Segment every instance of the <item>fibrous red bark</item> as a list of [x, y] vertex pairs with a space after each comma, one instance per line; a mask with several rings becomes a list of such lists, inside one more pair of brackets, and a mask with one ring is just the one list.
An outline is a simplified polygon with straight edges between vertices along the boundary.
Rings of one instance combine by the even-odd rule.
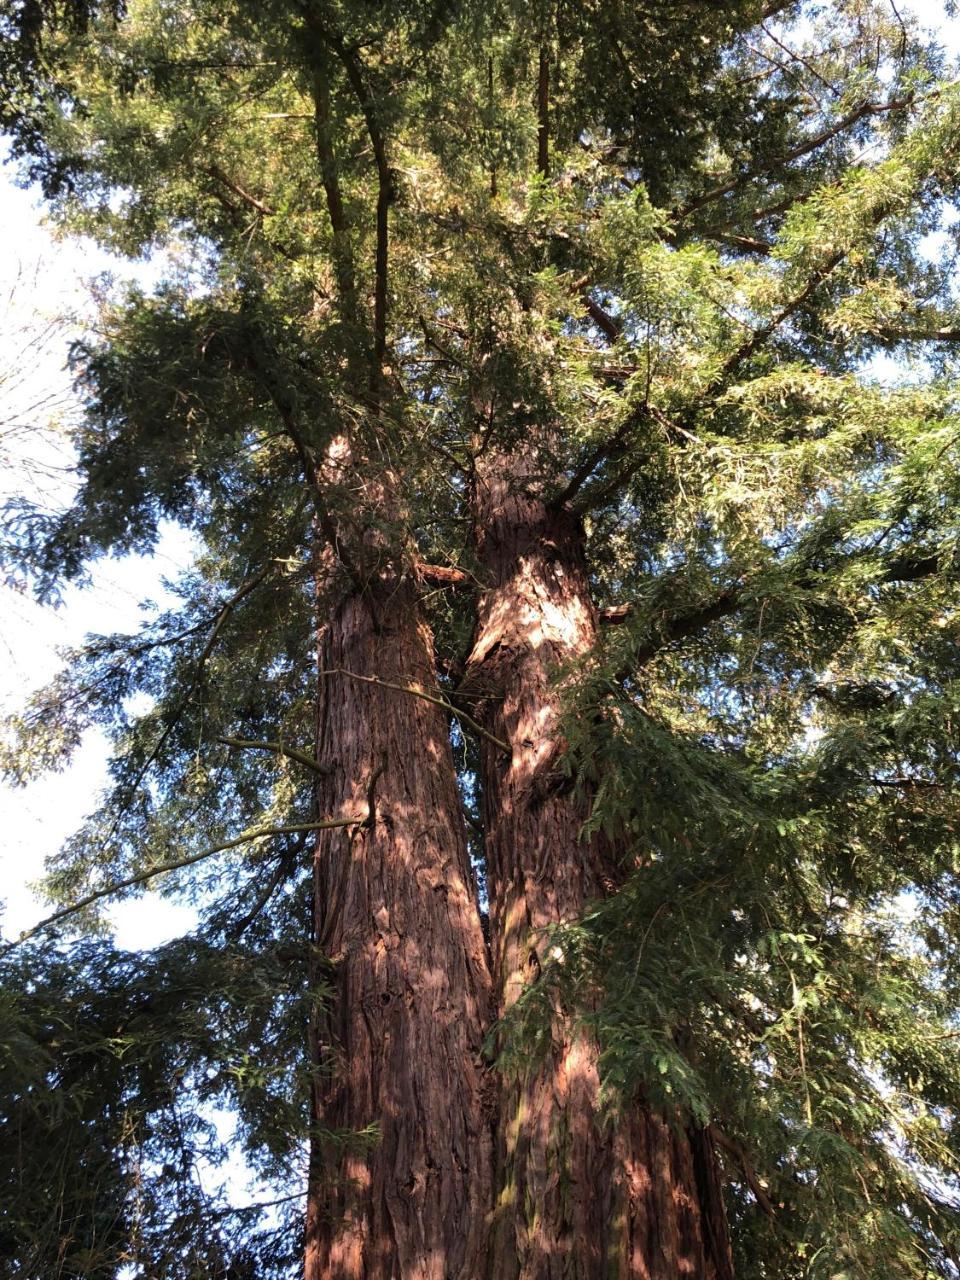
[[319, 1068], [315, 1089], [315, 1123], [321, 1130], [361, 1131], [375, 1125], [376, 1137], [369, 1147], [313, 1137], [306, 1251], [306, 1280], [472, 1280], [484, 1272], [484, 1226], [491, 1193], [491, 1136], [484, 1096], [485, 1073], [481, 1053], [490, 997], [485, 945], [466, 847], [446, 716], [438, 706], [399, 690], [351, 678], [343, 671], [398, 684], [435, 684], [431, 636], [420, 620], [412, 584], [386, 575], [344, 598], [323, 630], [320, 647], [321, 677], [318, 758], [332, 773], [318, 782], [318, 812], [370, 814], [362, 827], [322, 833], [316, 851], [316, 945], [332, 963], [333, 997], [321, 1012], [317, 1028]]
[[[506, 1014], [542, 970], [550, 925], [574, 920], [621, 875], [615, 851], [579, 834], [587, 812], [556, 769], [562, 752], [557, 670], [591, 652], [597, 640], [599, 618], [592, 602], [580, 529], [575, 517], [538, 499], [524, 458], [482, 460], [475, 490], [476, 545], [489, 585], [479, 603], [478, 626], [466, 682], [486, 730], [510, 744], [509, 756], [484, 742], [484, 808], [488, 870], [493, 979], [500, 1015]], [[732, 1264], [712, 1146], [707, 1131], [686, 1134], [638, 1102], [612, 1127], [601, 1117], [598, 1044], [555, 1008], [550, 1047], [542, 1058], [500, 1079], [495, 1214], [486, 1275], [496, 1280], [672, 1280], [685, 1276], [729, 1280]]]

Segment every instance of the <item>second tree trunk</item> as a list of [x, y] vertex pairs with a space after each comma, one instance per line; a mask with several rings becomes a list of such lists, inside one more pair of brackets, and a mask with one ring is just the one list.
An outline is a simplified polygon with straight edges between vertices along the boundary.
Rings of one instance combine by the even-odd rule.
[[[487, 731], [509, 744], [509, 755], [484, 741], [484, 802], [494, 989], [502, 1016], [541, 972], [550, 926], [578, 919], [588, 902], [605, 894], [620, 875], [615, 852], [580, 834], [586, 814], [558, 769], [562, 751], [557, 671], [593, 650], [598, 635], [578, 521], [531, 495], [530, 481], [515, 459], [489, 459], [478, 473], [474, 504], [478, 553], [489, 585], [480, 602], [478, 627], [466, 683]], [[704, 1130], [687, 1136], [637, 1102], [611, 1127], [601, 1116], [597, 1043], [555, 1009], [547, 1052], [503, 1074], [500, 1087], [495, 1212], [486, 1275], [493, 1280], [672, 1280], [729, 1280], [732, 1264], [712, 1147]]]

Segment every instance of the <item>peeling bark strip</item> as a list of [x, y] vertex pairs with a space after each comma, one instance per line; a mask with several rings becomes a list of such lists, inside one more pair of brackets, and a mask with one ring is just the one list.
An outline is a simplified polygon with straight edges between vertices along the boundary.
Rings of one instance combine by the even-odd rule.
[[[316, 1123], [325, 1130], [379, 1128], [379, 1139], [368, 1149], [313, 1142], [306, 1250], [306, 1280], [475, 1280], [484, 1273], [484, 1222], [491, 1197], [491, 1139], [484, 1107], [481, 1049], [490, 1000], [486, 953], [466, 846], [444, 710], [403, 690], [333, 674], [320, 681], [319, 761], [333, 772], [317, 781], [317, 803], [333, 812], [368, 812], [368, 822], [339, 838], [318, 840], [315, 872], [317, 945], [333, 964], [334, 1000], [318, 1021], [321, 1067], [316, 1086]], [[350, 595], [335, 612], [320, 640], [320, 669], [342, 668], [393, 683], [435, 684], [431, 636], [418, 617], [413, 587], [377, 580], [366, 593]]]
[[[502, 1015], [541, 969], [544, 927], [576, 918], [616, 875], [614, 861], [598, 842], [578, 837], [585, 813], [558, 780], [559, 698], [552, 681], [558, 667], [590, 651], [597, 638], [598, 618], [591, 600], [579, 524], [569, 512], [554, 510], [525, 490], [522, 461], [500, 457], [487, 459], [478, 473], [474, 510], [479, 554], [491, 585], [480, 601], [475, 646], [468, 665], [467, 687], [478, 699], [478, 715], [490, 733], [511, 744], [509, 760], [484, 742], [484, 792], [494, 983]], [[640, 1106], [617, 1127], [603, 1127], [599, 1109], [598, 1047], [592, 1038], [572, 1030], [558, 1013], [547, 1058], [524, 1074], [501, 1080], [496, 1179], [497, 1201], [486, 1275], [492, 1280], [655, 1280], [730, 1280], [732, 1265], [712, 1146], [707, 1134], [679, 1136], [661, 1118]]]

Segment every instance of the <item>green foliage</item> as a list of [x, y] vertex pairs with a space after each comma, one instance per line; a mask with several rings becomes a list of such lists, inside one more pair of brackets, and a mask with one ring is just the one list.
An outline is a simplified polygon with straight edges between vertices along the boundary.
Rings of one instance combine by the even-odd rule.
[[256, 1206], [236, 1211], [211, 1189], [212, 1176], [228, 1155], [212, 1122], [225, 1105], [236, 1110], [241, 1138], [250, 1156], [274, 1177], [290, 1175], [305, 1131], [307, 1080], [300, 1052], [309, 1003], [305, 955], [289, 956], [281, 948], [219, 947], [189, 939], [143, 955], [88, 942], [54, 954], [30, 950], [3, 962], [0, 1051], [0, 1123], [5, 1149], [17, 1159], [4, 1161], [0, 1262], [4, 1275], [109, 1276], [124, 1262], [132, 1274], [187, 1278], [285, 1274], [295, 1255], [301, 1202], [291, 1198], [272, 1217]]
[[[99, 809], [51, 866], [50, 893], [60, 903], [261, 825], [310, 821], [311, 775], [295, 758], [226, 746], [224, 738], [310, 747], [313, 732], [316, 562], [352, 543], [366, 546], [373, 572], [389, 559], [474, 569], [468, 490], [478, 454], [525, 449], [531, 482], [581, 515], [597, 604], [632, 608], [579, 670], [563, 672], [571, 780], [593, 805], [588, 828], [622, 849], [622, 880], [608, 898], [556, 933], [555, 964], [517, 1006], [515, 1053], [530, 1051], [558, 994], [599, 1033], [610, 1109], [639, 1086], [672, 1116], [715, 1125], [728, 1183], [740, 1277], [952, 1277], [958, 1252], [957, 1197], [960, 617], [955, 200], [960, 182], [960, 101], [941, 52], [890, 4], [861, 0], [825, 5], [668, 5], [224, 4], [135, 1], [123, 17], [92, 8], [85, 23], [51, 21], [52, 8], [22, 5], [0, 21], [22, 36], [0, 62], [5, 124], [63, 226], [132, 255], [163, 248], [170, 276], [153, 295], [105, 296], [99, 325], [72, 355], [85, 410], [76, 438], [80, 487], [68, 511], [11, 510], [4, 550], [12, 570], [50, 598], [101, 554], [151, 549], [164, 519], [190, 528], [199, 553], [171, 608], [132, 636], [94, 636], [20, 715], [2, 763], [16, 781], [64, 762], [91, 723], [112, 737], [111, 783]], [[305, 1123], [309, 911], [302, 840], [288, 837], [219, 854], [159, 882], [203, 906], [198, 938], [141, 957], [89, 942], [5, 961], [1, 1005], [14, 1052], [3, 1059], [4, 1123], [26, 1134], [23, 1182], [5, 1186], [0, 1244], [12, 1274], [159, 1276], [281, 1274], [288, 1259], [245, 1215], [201, 1203], [192, 1171], [212, 1154], [204, 1107], [235, 1107], [249, 1154], [271, 1178], [289, 1178]], [[424, 592], [443, 680], [453, 689], [474, 629], [472, 593]], [[385, 367], [372, 379], [378, 136], [390, 167]], [[348, 429], [358, 451], [357, 483], [313, 470], [330, 439]], [[549, 174], [536, 173], [540, 51], [550, 67]], [[477, 822], [476, 747], [466, 721], [457, 741], [467, 812]], [[890, 389], [869, 361], [892, 350], [914, 359]], [[398, 499], [389, 520], [373, 498], [389, 469]]]

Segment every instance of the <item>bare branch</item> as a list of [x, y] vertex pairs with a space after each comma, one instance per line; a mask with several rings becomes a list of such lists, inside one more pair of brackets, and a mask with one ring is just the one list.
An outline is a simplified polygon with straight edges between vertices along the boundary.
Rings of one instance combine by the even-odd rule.
[[618, 625], [626, 622], [635, 614], [635, 605], [631, 602], [607, 607], [598, 611], [598, 619], [602, 625]]
[[341, 675], [360, 682], [394, 690], [416, 697], [435, 705], [469, 725], [473, 730], [505, 752], [509, 753], [511, 749], [507, 743], [490, 733], [467, 713], [453, 704], [438, 691], [433, 694], [413, 684], [403, 684], [383, 680], [378, 677], [362, 675], [340, 667], [318, 671], [318, 677], [327, 677]]
[[416, 573], [418, 578], [427, 583], [438, 587], [456, 589], [468, 587], [474, 587], [478, 585], [472, 575], [461, 569], [455, 567], [425, 564], [416, 565]]
[[213, 165], [201, 167], [201, 172], [225, 186], [248, 205], [258, 212], [261, 216], [271, 216], [275, 214], [276, 210], [252, 194], [222, 171], [219, 167]]
[[322, 776], [327, 776], [333, 771], [328, 767], [323, 765], [305, 752], [280, 742], [238, 739], [224, 736], [219, 736], [216, 740], [220, 743], [238, 749], [263, 750], [295, 760], [314, 772]]

